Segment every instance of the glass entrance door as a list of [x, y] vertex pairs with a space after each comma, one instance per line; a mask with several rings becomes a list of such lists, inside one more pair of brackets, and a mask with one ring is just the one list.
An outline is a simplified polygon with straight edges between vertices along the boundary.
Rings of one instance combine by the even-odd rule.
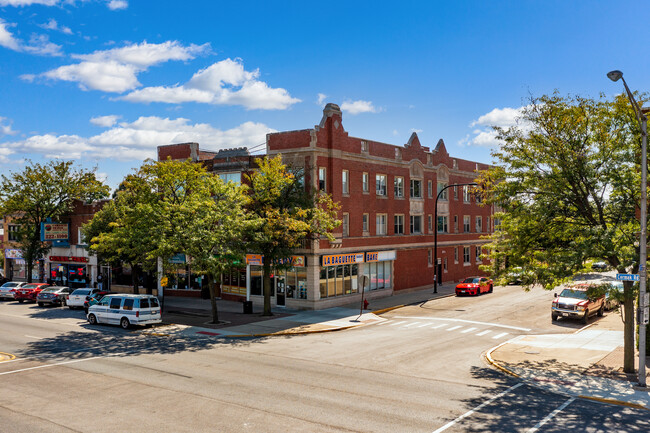
[[275, 276], [276, 298], [276, 306], [285, 306], [285, 290], [286, 285], [285, 280], [285, 275], [281, 276]]

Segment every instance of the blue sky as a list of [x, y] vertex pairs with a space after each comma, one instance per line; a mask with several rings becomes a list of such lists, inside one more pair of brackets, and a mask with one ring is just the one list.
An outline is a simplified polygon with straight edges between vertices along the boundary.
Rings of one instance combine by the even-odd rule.
[[608, 98], [623, 91], [621, 83], [612, 83], [604, 75], [611, 69], [621, 69], [633, 90], [646, 91], [650, 88], [650, 70], [644, 28], [650, 16], [650, 4], [630, 1], [459, 1], [345, 2], [273, 1], [0, 0], [0, 174], [23, 169], [27, 159], [40, 162], [53, 158], [74, 159], [87, 168], [97, 167], [97, 171], [113, 188], [148, 156], [154, 158], [157, 145], [196, 140], [206, 150], [261, 145], [267, 132], [310, 128], [319, 123], [325, 103], [334, 102], [343, 108], [343, 125], [350, 135], [402, 146], [415, 130], [424, 146], [432, 147], [442, 138], [452, 156], [490, 163], [490, 151], [497, 145], [489, 125], [511, 125], [526, 98], [552, 92], [597, 97], [602, 91]]

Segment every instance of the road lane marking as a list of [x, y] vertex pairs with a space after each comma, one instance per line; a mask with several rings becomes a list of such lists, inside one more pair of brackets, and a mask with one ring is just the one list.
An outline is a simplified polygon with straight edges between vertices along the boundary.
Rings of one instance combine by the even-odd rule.
[[475, 412], [481, 409], [501, 397], [513, 390], [523, 385], [523, 382], [520, 382], [488, 400], [478, 406], [446, 424], [433, 432], [434, 433], [438, 433], [442, 432], [467, 417], [471, 415]]
[[552, 412], [543, 419], [536, 425], [534, 427], [527, 431], [527, 433], [533, 433], [537, 431], [541, 427], [563, 410], [570, 404], [575, 401], [575, 397], [571, 397], [566, 401], [559, 407]]
[[482, 336], [487, 334], [491, 332], [490, 330], [485, 330], [487, 331], [483, 331], [475, 335], [479, 336]]
[[23, 335], [28, 338], [35, 339], [39, 340], [44, 338], [45, 337], [40, 337], [29, 335]]
[[452, 327], [447, 329], [447, 331], [452, 331], [463, 327], [461, 326], [454, 326]]
[[502, 334], [498, 334], [492, 337], [492, 339], [498, 339], [503, 337], [509, 334], [507, 333], [500, 333]]
[[440, 320], [445, 321], [459, 322], [471, 324], [476, 325], [483, 325], [493, 327], [497, 327], [516, 330], [523, 331], [530, 331], [532, 329], [513, 326], [494, 323], [476, 321], [460, 319], [450, 318], [433, 317], [407, 316], [394, 316], [393, 319], [401, 319], [424, 320], [432, 320], [436, 321]]
[[68, 361], [65, 361], [58, 363], [41, 365], [41, 366], [32, 367], [21, 369], [4, 372], [0, 372], [0, 376], [32, 370], [43, 368], [53, 367], [68, 364], [81, 362], [86, 361], [103, 358], [104, 357], [99, 356], [93, 357]]
[[420, 328], [425, 327], [430, 325], [429, 323], [426, 323], [422, 324], [419, 326], [417, 327]]
[[473, 328], [469, 328], [465, 330], [461, 331], [461, 333], [466, 333], [474, 331], [478, 329], [479, 328], [471, 327]]
[[414, 322], [410, 323], [404, 326], [404, 328], [409, 328], [407, 327], [413, 326], [417, 324], [419, 324], [422, 322]]
[[382, 322], [377, 323], [377, 325], [385, 325], [389, 323], [390, 323], [394, 322], [391, 320], [387, 320]]
[[448, 325], [446, 324], [440, 324], [436, 326], [431, 327], [433, 328], [431, 329], [437, 329]]

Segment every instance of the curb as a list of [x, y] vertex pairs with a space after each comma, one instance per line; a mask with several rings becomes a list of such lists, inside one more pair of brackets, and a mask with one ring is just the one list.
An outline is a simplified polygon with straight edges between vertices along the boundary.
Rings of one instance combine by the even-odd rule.
[[577, 397], [583, 399], [595, 401], [605, 403], [623, 406], [650, 411], [650, 409], [642, 405], [638, 404], [611, 399], [596, 397], [582, 395], [578, 395]]
[[494, 351], [508, 343], [507, 341], [506, 341], [494, 347], [486, 352], [485, 357], [488, 361], [488, 362], [499, 370], [507, 374], [517, 378], [521, 379], [519, 375], [511, 371], [505, 367], [499, 364], [493, 359], [491, 355]]
[[6, 356], [9, 359], [4, 360], [0, 360], [0, 362], [4, 362], [11, 361], [17, 358], [16, 357], [16, 356], [12, 354], [4, 352], [0, 352], [0, 355]]

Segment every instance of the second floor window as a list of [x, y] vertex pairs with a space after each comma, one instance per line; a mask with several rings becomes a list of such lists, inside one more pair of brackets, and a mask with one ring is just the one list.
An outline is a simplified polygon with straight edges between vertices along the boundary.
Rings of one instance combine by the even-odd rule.
[[413, 198], [422, 198], [422, 180], [412, 179], [410, 181], [410, 197]]
[[463, 250], [464, 259], [464, 263], [469, 264], [470, 262], [470, 247], [464, 247]]
[[470, 216], [465, 214], [463, 222], [464, 224], [464, 230], [462, 230], [466, 233], [470, 232]]
[[420, 215], [411, 215], [410, 218], [410, 233], [413, 234], [418, 234], [422, 233], [422, 216]]
[[428, 197], [430, 198], [434, 198], [432, 197], [433, 191], [432, 186], [432, 182], [430, 179], [428, 182]]
[[438, 234], [439, 233], [447, 233], [448, 231], [448, 216], [438, 216], [437, 227]]
[[482, 218], [481, 216], [477, 216], [476, 219], [476, 231], [477, 233], [481, 233], [482, 231]]
[[463, 187], [463, 199], [464, 203], [470, 203], [471, 199], [471, 193], [470, 186], [466, 185], [464, 186]]
[[386, 221], [387, 217], [386, 214], [377, 214], [376, 217], [376, 235], [386, 235]]
[[369, 192], [369, 178], [368, 173], [365, 173], [365, 171], [362, 175], [362, 191], [365, 193]]
[[376, 195], [381, 196], [385, 196], [387, 195], [386, 186], [387, 188], [386, 182], [387, 175], [376, 174]]
[[327, 192], [326, 191], [326, 168], [322, 167], [320, 167], [318, 173], [318, 187], [319, 191]]
[[440, 194], [439, 199], [442, 200], [448, 200], [448, 196], [447, 194], [448, 190], [444, 188], [446, 188], [448, 184], [444, 182], [438, 182], [437, 187], [438, 194]]
[[9, 225], [8, 228], [8, 240], [11, 241], [19, 241], [18, 237], [19, 225]]
[[475, 249], [475, 258], [477, 262], [480, 262], [481, 260], [481, 256], [480, 258], [482, 251], [480, 246], [476, 246]]
[[395, 215], [394, 218], [394, 234], [404, 234], [404, 216], [402, 215]]
[[368, 233], [368, 228], [369, 214], [365, 213], [362, 217], [362, 230], [364, 233]]
[[398, 198], [404, 197], [404, 178], [402, 177], [395, 177], [394, 180], [394, 195], [397, 199]]
[[349, 236], [349, 215], [348, 213], [344, 213], [343, 215], [342, 222], [342, 235], [345, 237]]
[[346, 195], [349, 194], [349, 174], [348, 170], [343, 170], [342, 173], [342, 193]]

